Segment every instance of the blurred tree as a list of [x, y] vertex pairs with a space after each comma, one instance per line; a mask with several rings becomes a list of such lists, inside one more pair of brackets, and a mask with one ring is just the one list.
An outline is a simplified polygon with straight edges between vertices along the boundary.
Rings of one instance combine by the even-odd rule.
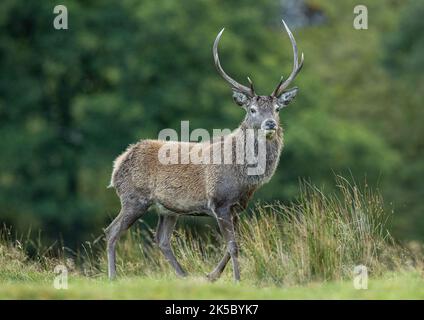
[[383, 62], [392, 80], [390, 96], [390, 107], [385, 116], [389, 119], [391, 125], [386, 128], [386, 132], [392, 143], [402, 153], [402, 165], [394, 176], [391, 197], [397, 199], [396, 204], [400, 213], [397, 224], [398, 231], [407, 238], [413, 239], [419, 237], [424, 240], [424, 221], [423, 217], [424, 207], [423, 199], [424, 195], [424, 149], [424, 109], [422, 105], [424, 88], [424, 35], [422, 31], [424, 27], [424, 3], [417, 1], [407, 1], [408, 5], [401, 11], [399, 22], [394, 31], [383, 37], [385, 48]]
[[[3, 1], [1, 5], [1, 38], [0, 50], [2, 74], [0, 78], [0, 117], [2, 139], [1, 178], [2, 216], [8, 221], [27, 226], [41, 227], [51, 236], [56, 237], [61, 233], [68, 241], [91, 230], [100, 210], [99, 202], [93, 196], [91, 186], [85, 187], [82, 177], [90, 166], [95, 167], [105, 152], [115, 151], [122, 147], [120, 138], [129, 141], [133, 138], [136, 119], [128, 118], [122, 121], [123, 113], [117, 108], [126, 103], [130, 113], [135, 106], [125, 102], [124, 98], [109, 91], [116, 91], [122, 71], [122, 62], [126, 57], [126, 41], [131, 35], [133, 26], [130, 11], [123, 6], [115, 6], [112, 1], [94, 1], [84, 6], [82, 1], [65, 1], [70, 17], [69, 30], [54, 30], [53, 24], [54, 1], [30, 2]], [[99, 180], [94, 170], [90, 177], [100, 185], [106, 185], [105, 181]], [[82, 115], [81, 106], [90, 103], [90, 112]]]
[[[124, 0], [62, 1], [69, 11], [69, 30], [57, 30], [53, 28], [54, 1], [31, 3], [3, 0], [0, 4], [0, 142], [0, 204], [0, 215], [4, 221], [24, 228], [31, 224], [35, 228], [41, 227], [52, 239], [62, 234], [68, 245], [75, 245], [91, 233], [99, 234], [107, 219], [116, 214], [118, 199], [106, 188], [110, 176], [112, 160], [129, 144], [141, 138], [155, 138], [161, 129], [169, 127], [179, 130], [181, 120], [190, 120], [191, 128], [235, 128], [243, 117], [243, 111], [232, 103], [230, 87], [217, 75], [213, 65], [211, 47], [216, 34], [222, 27], [226, 27], [220, 50], [223, 65], [230, 74], [241, 82], [249, 75], [253, 78], [260, 94], [269, 94], [282, 74], [287, 75], [291, 69], [292, 54], [289, 42], [280, 25], [280, 4], [272, 0], [225, 1]], [[328, 52], [328, 44], [335, 39], [327, 28], [315, 28], [295, 31], [300, 46], [306, 54], [305, 68], [296, 81], [302, 92], [295, 104], [281, 113], [287, 135], [281, 165], [271, 183], [262, 189], [257, 197], [266, 200], [278, 199], [288, 201], [297, 195], [298, 178], [311, 178], [317, 185], [333, 181], [333, 172], [350, 172], [361, 177], [366, 173], [372, 180], [389, 173], [397, 162], [397, 154], [387, 146], [384, 138], [358, 121], [351, 121], [349, 112], [345, 112], [345, 84], [352, 80], [348, 70], [357, 76], [355, 64], [340, 69], [341, 80], [334, 76], [334, 61], [344, 60], [343, 51]]]

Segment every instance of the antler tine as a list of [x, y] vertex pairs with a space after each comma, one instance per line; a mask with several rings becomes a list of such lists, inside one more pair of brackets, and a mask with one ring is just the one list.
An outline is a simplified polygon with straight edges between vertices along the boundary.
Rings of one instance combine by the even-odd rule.
[[227, 74], [226, 73], [221, 66], [218, 53], [218, 45], [223, 32], [224, 32], [225, 28], [223, 28], [219, 33], [216, 38], [213, 47], [213, 54], [215, 65], [220, 75], [231, 85], [233, 89], [252, 97], [255, 95], [253, 90], [253, 86], [251, 83], [251, 88], [249, 88], [245, 86], [240, 84], [233, 79]]
[[284, 77], [282, 75], [280, 78], [279, 84], [278, 82], [277, 86], [271, 96], [276, 96], [276, 94], [278, 90], [284, 81]]
[[250, 90], [252, 95], [254, 96], [255, 94], [254, 86], [252, 81], [249, 76], [247, 78], [250, 85]]
[[292, 71], [289, 77], [283, 82], [281, 78], [281, 80], [279, 84], [277, 86], [272, 95], [277, 97], [281, 95], [282, 93], [293, 80], [300, 71], [302, 69], [304, 60], [304, 55], [302, 52], [300, 63], [298, 61], [298, 51], [296, 42], [294, 36], [283, 19], [282, 21], [286, 31], [288, 34], [292, 45], [294, 58], [293, 56], [293, 58], [294, 62]]

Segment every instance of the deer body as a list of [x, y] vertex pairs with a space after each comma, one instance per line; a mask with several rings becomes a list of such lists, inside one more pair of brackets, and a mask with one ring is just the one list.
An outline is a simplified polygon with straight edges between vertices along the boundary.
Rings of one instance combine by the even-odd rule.
[[[170, 239], [178, 217], [182, 215], [207, 215], [215, 218], [227, 244], [227, 248], [222, 259], [208, 277], [212, 281], [219, 277], [230, 259], [232, 259], [234, 276], [236, 280], [240, 279], [238, 260], [238, 247], [236, 243], [235, 227], [238, 213], [245, 209], [253, 193], [263, 184], [269, 181], [276, 170], [283, 145], [283, 130], [279, 125], [278, 111], [292, 100], [297, 92], [297, 88], [286, 91], [281, 88], [289, 84], [280, 82], [271, 96], [259, 96], [254, 93], [253, 85], [249, 88], [239, 84], [232, 79], [222, 70], [217, 53], [217, 47], [222, 31], [214, 43], [214, 53], [215, 63], [219, 72], [231, 85], [234, 93], [233, 97], [236, 103], [246, 109], [246, 117], [239, 127], [230, 134], [208, 142], [196, 143], [143, 140], [131, 146], [115, 160], [110, 186], [115, 189], [121, 201], [121, 211], [106, 230], [107, 241], [109, 278], [114, 278], [116, 274], [115, 261], [115, 249], [118, 238], [126, 230], [151, 207], [155, 207], [160, 217], [156, 233], [156, 240], [165, 257], [174, 268], [178, 276], [185, 276], [185, 272], [175, 258], [170, 245]], [[230, 145], [231, 163], [180, 163], [174, 164], [162, 163], [158, 156], [162, 147], [171, 143], [180, 152], [198, 152], [199, 148], [213, 157], [214, 152], [225, 150], [224, 145]], [[257, 150], [261, 136], [258, 132], [266, 132], [264, 170], [258, 174], [248, 174], [249, 164], [237, 162], [237, 141], [243, 141], [245, 147]], [[290, 31], [284, 24], [292, 42], [295, 59], [295, 64], [292, 74], [286, 82], [295, 76], [302, 66], [303, 56], [299, 66], [297, 59], [297, 48]], [[257, 132], [251, 145], [244, 140], [248, 129]]]
[[[197, 214], [201, 213], [213, 216], [209, 204], [214, 201], [222, 202], [226, 197], [225, 202], [230, 202], [234, 205], [245, 199], [246, 194], [252, 194], [260, 185], [268, 181], [272, 176], [277, 166], [282, 146], [282, 134], [277, 134], [276, 138], [267, 142], [266, 172], [259, 176], [250, 176], [246, 173], [247, 165], [241, 164], [174, 164], [162, 164], [158, 158], [159, 149], [165, 144], [170, 142], [155, 140], [143, 140], [131, 146], [115, 160], [110, 187], [114, 187], [120, 197], [127, 197], [133, 193], [139, 193], [147, 203], [156, 205], [177, 215]], [[237, 129], [234, 134], [222, 138], [237, 140], [236, 134], [241, 134], [242, 129]], [[213, 154], [214, 146], [211, 144], [205, 147], [205, 151]], [[188, 143], [190, 149], [196, 146], [196, 143]], [[218, 144], [226, 143], [221, 141], [213, 143]], [[174, 142], [179, 145], [184, 143]]]

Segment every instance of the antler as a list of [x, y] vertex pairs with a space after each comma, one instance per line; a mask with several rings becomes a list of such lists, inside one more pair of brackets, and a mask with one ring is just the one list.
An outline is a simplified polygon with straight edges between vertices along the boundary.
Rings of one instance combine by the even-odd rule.
[[286, 24], [284, 20], [282, 20], [283, 23], [287, 33], [288, 33], [292, 46], [293, 49], [294, 61], [293, 69], [289, 77], [284, 81], [283, 80], [283, 76], [281, 79], [279, 83], [276, 88], [272, 94], [272, 96], [277, 97], [279, 97], [287, 87], [294, 79], [300, 71], [302, 68], [304, 60], [304, 55], [302, 52], [301, 56], [301, 60], [299, 64], [298, 59], [298, 51], [296, 42], [292, 33]]
[[255, 94], [253, 84], [249, 78], [248, 79], [250, 84], [250, 88], [240, 84], [233, 79], [227, 74], [226, 73], [221, 66], [218, 53], [218, 45], [223, 32], [224, 32], [225, 28], [223, 28], [219, 33], [216, 38], [213, 47], [213, 58], [214, 56], [215, 65], [219, 73], [232, 87], [235, 90], [245, 94], [251, 97], [253, 97], [257, 94]]

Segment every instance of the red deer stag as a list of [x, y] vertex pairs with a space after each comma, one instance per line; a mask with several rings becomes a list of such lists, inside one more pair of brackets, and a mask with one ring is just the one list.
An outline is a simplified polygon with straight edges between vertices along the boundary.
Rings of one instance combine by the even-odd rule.
[[[230, 259], [232, 260], [234, 280], [238, 281], [240, 277], [235, 227], [239, 213], [245, 209], [250, 198], [259, 187], [270, 180], [276, 170], [283, 145], [283, 132], [279, 120], [279, 111], [290, 103], [299, 91], [297, 87], [286, 89], [302, 68], [304, 59], [303, 53], [299, 62], [296, 42], [285, 22], [282, 21], [292, 45], [294, 60], [292, 72], [285, 81], [281, 80], [271, 95], [266, 96], [256, 95], [251, 80], [249, 87], [240, 84], [230, 77], [222, 68], [218, 54], [218, 45], [224, 29], [218, 34], [213, 46], [213, 55], [216, 67], [219, 73], [231, 86], [235, 103], [245, 109], [246, 115], [240, 126], [231, 133], [207, 143], [172, 142], [160, 140], [142, 140], [130, 147], [115, 160], [110, 186], [115, 188], [121, 202], [121, 211], [105, 231], [107, 240], [108, 272], [111, 279], [116, 276], [115, 255], [116, 244], [119, 237], [124, 232], [152, 206], [156, 208], [159, 218], [156, 234], [156, 240], [161, 251], [180, 277], [187, 275], [174, 255], [169, 243], [179, 215], [207, 215], [215, 218], [226, 243], [226, 247], [224, 255], [214, 270], [206, 276], [212, 281], [218, 279]], [[263, 172], [256, 174], [249, 174], [249, 164], [237, 162], [227, 163], [192, 163], [164, 164], [158, 156], [162, 147], [170, 143], [180, 151], [188, 145], [188, 154], [195, 147], [202, 143], [202, 152], [209, 152], [215, 148], [229, 143], [233, 147], [233, 141], [244, 141], [247, 130], [254, 130], [256, 134], [253, 140], [254, 149], [257, 150], [259, 137], [263, 134], [265, 159]], [[234, 148], [231, 147], [232, 159]]]

